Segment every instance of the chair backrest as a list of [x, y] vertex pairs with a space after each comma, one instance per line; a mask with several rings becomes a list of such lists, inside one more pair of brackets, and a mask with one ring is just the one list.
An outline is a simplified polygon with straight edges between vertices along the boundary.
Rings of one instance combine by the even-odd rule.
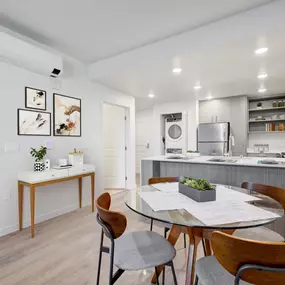
[[265, 185], [261, 184], [257, 184], [248, 182], [243, 182], [241, 187], [248, 190], [255, 191], [261, 194], [268, 196], [272, 198], [281, 204], [284, 210], [285, 210], [285, 188], [281, 188], [273, 186]]
[[[235, 276], [238, 270], [242, 265], [249, 264], [271, 267], [276, 267], [285, 269], [285, 243], [261, 242], [238, 238], [224, 233], [215, 231], [212, 235], [211, 240], [211, 244], [215, 255], [220, 264], [229, 272]], [[285, 284], [285, 273], [276, 273], [251, 269], [244, 271], [241, 276], [243, 281], [258, 285], [268, 285]]]
[[109, 210], [111, 203], [111, 197], [109, 193], [105, 193], [98, 197], [96, 204], [99, 217], [101, 222], [102, 222], [108, 226], [108, 227], [112, 232], [112, 238], [116, 239], [117, 238], [121, 236], [124, 232], [126, 228], [127, 224], [127, 219], [125, 215], [119, 212], [117, 212]]
[[154, 184], [161, 183], [174, 182], [178, 182], [179, 180], [179, 178], [177, 177], [155, 177], [153, 178], [149, 178], [148, 183], [149, 185]]

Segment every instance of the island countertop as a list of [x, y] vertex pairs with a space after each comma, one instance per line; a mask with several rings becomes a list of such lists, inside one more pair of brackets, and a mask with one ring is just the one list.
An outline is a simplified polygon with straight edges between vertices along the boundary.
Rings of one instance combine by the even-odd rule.
[[[180, 163], [199, 164], [226, 165], [235, 166], [233, 165], [240, 166], [244, 166], [274, 168], [285, 168], [285, 158], [253, 157], [242, 157], [244, 158], [232, 156], [234, 157], [222, 157], [210, 156], [188, 157], [184, 157], [179, 159], [171, 158], [168, 156], [155, 156], [153, 157], [144, 158], [141, 160], [148, 161], [171, 162]], [[259, 163], [263, 159], [273, 159], [279, 163], [280, 164], [265, 164]], [[219, 162], [213, 161], [209, 161], [209, 160], [214, 158], [220, 158], [225, 160], [226, 161]]]

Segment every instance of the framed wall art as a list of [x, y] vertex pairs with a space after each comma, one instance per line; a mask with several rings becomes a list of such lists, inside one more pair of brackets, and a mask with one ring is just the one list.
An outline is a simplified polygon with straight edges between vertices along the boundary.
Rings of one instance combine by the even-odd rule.
[[54, 93], [53, 104], [53, 114], [54, 118], [53, 123], [53, 128], [54, 136], [60, 136], [81, 137], [81, 99], [76, 98]]
[[29, 87], [25, 87], [25, 108], [33, 109], [46, 110], [46, 91]]
[[18, 135], [31, 136], [51, 136], [51, 113], [22, 109], [18, 109], [17, 118], [17, 123]]

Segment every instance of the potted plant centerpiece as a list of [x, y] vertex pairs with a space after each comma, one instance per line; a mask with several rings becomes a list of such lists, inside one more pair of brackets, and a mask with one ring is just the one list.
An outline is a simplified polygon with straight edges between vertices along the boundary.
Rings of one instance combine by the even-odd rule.
[[185, 178], [180, 181], [179, 186], [179, 192], [194, 200], [198, 202], [202, 202], [215, 201], [216, 199], [216, 190], [214, 186], [210, 184], [207, 180], [203, 179], [202, 179]]
[[34, 171], [37, 172], [44, 171], [45, 167], [45, 165], [43, 161], [43, 159], [45, 156], [47, 152], [47, 148], [43, 146], [41, 146], [39, 150], [34, 149], [36, 148], [31, 148], [30, 154], [34, 157], [35, 160], [34, 165]]

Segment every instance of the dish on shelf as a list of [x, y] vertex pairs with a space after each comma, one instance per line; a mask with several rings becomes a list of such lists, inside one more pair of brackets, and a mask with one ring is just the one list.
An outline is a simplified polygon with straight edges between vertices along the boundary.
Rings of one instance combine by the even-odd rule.
[[263, 116], [258, 116], [254, 119], [258, 121], [262, 120], [266, 120], [267, 119]]

